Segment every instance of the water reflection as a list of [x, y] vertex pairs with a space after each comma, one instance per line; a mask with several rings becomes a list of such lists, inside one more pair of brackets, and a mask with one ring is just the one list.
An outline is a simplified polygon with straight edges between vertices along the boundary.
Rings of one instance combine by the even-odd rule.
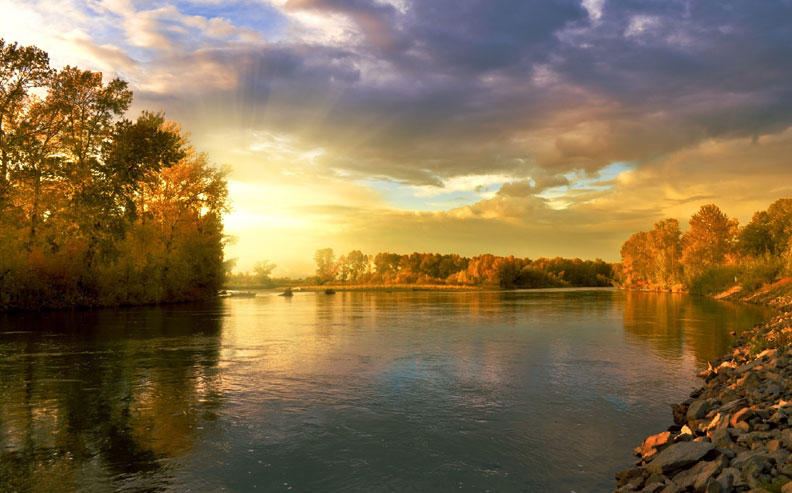
[[648, 343], [652, 351], [665, 358], [677, 359], [688, 353], [694, 358], [698, 366], [705, 366], [707, 361], [713, 361], [730, 350], [733, 338], [728, 332], [733, 331], [739, 333], [755, 324], [772, 316], [776, 311], [766, 307], [741, 305], [699, 297], [693, 297], [681, 294], [663, 293], [626, 292], [623, 304], [624, 330], [634, 340]]
[[156, 308], [6, 315], [0, 321], [0, 401], [0, 483], [5, 491], [78, 491], [90, 486], [99, 490], [168, 483], [167, 460], [191, 450], [200, 438], [199, 429], [215, 419], [217, 410], [222, 404], [217, 367], [221, 326], [215, 307], [182, 306]]
[[695, 368], [729, 348], [728, 331], [748, 327], [768, 314], [764, 310], [680, 296], [600, 290], [550, 290], [525, 292], [404, 293], [296, 293], [292, 299], [265, 292], [253, 299], [229, 299], [211, 304], [63, 313], [5, 315], [0, 318], [0, 488], [12, 491], [90, 490], [209, 491], [374, 489], [381, 490], [494, 489], [504, 491], [610, 491], [613, 471], [630, 465], [630, 450], [647, 432], [668, 425], [668, 402], [682, 397], [695, 382]]

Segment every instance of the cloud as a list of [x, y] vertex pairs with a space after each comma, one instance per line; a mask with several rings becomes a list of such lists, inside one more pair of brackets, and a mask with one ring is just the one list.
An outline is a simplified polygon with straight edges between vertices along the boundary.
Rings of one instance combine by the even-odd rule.
[[[362, 206], [335, 195], [324, 204], [345, 226], [344, 239], [357, 234], [378, 245], [378, 237], [415, 246], [383, 230], [386, 225], [402, 232], [418, 231], [453, 250], [451, 240], [516, 247], [525, 241], [584, 252], [588, 243], [572, 240], [576, 233], [609, 249], [631, 228], [643, 229], [666, 214], [683, 220], [703, 201], [729, 201], [741, 218], [766, 205], [767, 198], [790, 194], [787, 157], [792, 149], [792, 66], [787, 49], [792, 35], [791, 2], [615, 2], [607, 0], [301, 0], [141, 2], [118, 0], [70, 2], [0, 0], [0, 9], [14, 14], [0, 18], [0, 32], [24, 43], [34, 43], [51, 52], [57, 65], [74, 64], [126, 77], [136, 90], [136, 106], [163, 110], [192, 130], [196, 141], [219, 160], [234, 163], [236, 179], [291, 185], [298, 182], [315, 194], [317, 183], [366, 188], [381, 200]], [[597, 176], [622, 161], [630, 166]], [[595, 242], [594, 230], [608, 239]], [[413, 205], [420, 215], [402, 210]]]

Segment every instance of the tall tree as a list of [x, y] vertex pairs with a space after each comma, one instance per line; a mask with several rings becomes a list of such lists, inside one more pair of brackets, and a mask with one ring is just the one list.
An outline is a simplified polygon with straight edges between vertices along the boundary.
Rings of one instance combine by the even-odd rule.
[[6, 43], [4, 39], [0, 38], [0, 185], [5, 185], [8, 177], [9, 165], [9, 152], [13, 144], [15, 135], [7, 133], [8, 126], [11, 122], [15, 122], [23, 110], [24, 103], [30, 89], [34, 87], [43, 87], [48, 85], [52, 72], [49, 66], [49, 57], [45, 52], [33, 46], [20, 46], [16, 43]]
[[325, 249], [320, 249], [315, 252], [314, 259], [317, 267], [316, 274], [320, 283], [323, 283], [332, 281], [336, 278], [338, 271], [333, 250], [332, 248], [323, 248]]
[[778, 199], [770, 205], [767, 210], [768, 226], [769, 232], [772, 239], [774, 253], [779, 255], [789, 250], [792, 238], [792, 199]]
[[649, 233], [647, 240], [649, 244], [651, 259], [653, 266], [653, 279], [656, 283], [670, 285], [680, 282], [681, 278], [681, 253], [682, 248], [681, 241], [681, 233], [679, 223], [675, 218], [659, 221]]
[[770, 217], [766, 211], [757, 211], [753, 216], [750, 222], [743, 228], [739, 232], [737, 243], [738, 249], [744, 254], [758, 256], [769, 254], [777, 254], [776, 247], [771, 230], [770, 221]]
[[690, 218], [690, 228], [684, 235], [682, 240], [683, 244], [682, 261], [687, 275], [696, 275], [706, 268], [722, 264], [734, 250], [737, 227], [737, 219], [731, 220], [715, 204], [709, 204], [701, 207], [699, 211]]

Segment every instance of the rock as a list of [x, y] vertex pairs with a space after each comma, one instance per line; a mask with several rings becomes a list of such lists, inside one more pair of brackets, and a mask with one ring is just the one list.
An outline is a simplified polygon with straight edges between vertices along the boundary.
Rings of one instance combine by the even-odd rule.
[[781, 433], [781, 442], [784, 447], [788, 449], [792, 450], [792, 428], [786, 428]]
[[775, 439], [767, 442], [766, 447], [769, 453], [770, 452], [774, 452], [778, 450], [780, 448], [781, 444], [779, 440]]
[[705, 490], [710, 480], [714, 478], [723, 470], [724, 466], [723, 461], [717, 460], [710, 462], [701, 462], [698, 464], [703, 464], [698, 473], [695, 479], [694, 485], [694, 489], [698, 492]]
[[713, 478], [710, 478], [707, 483], [706, 487], [703, 491], [706, 493], [726, 493], [727, 490], [724, 490], [722, 486], [718, 481]]
[[660, 450], [671, 441], [671, 433], [667, 431], [646, 438], [640, 447], [638, 455], [644, 456], [649, 455], [652, 449], [656, 449]]
[[789, 482], [788, 482], [783, 486], [781, 488], [781, 493], [792, 493], [792, 481], [791, 481]]
[[717, 429], [711, 432], [710, 437], [712, 441], [716, 446], [725, 448], [733, 443], [731, 436], [727, 429]]
[[647, 483], [647, 484], [641, 491], [645, 493], [658, 493], [662, 491], [665, 486], [666, 485], [662, 482], [656, 482], [652, 483]]
[[688, 408], [686, 415], [687, 420], [691, 421], [703, 418], [709, 410], [711, 408], [711, 404], [706, 400], [697, 400], [692, 403]]
[[708, 442], [680, 442], [669, 446], [657, 455], [654, 459], [646, 468], [651, 472], [661, 474], [687, 467], [702, 459], [706, 454], [715, 449], [715, 445]]
[[721, 485], [722, 489], [725, 491], [732, 491], [735, 478], [739, 477], [739, 471], [735, 468], [729, 467], [724, 469], [716, 479]]
[[770, 464], [755, 456], [741, 463], [741, 471], [740, 476], [750, 482], [751, 479], [756, 479], [765, 471], [770, 469]]
[[686, 421], [687, 405], [683, 404], [671, 404], [674, 423], [678, 425], [685, 424]]
[[744, 407], [732, 415], [729, 421], [731, 427], [737, 427], [737, 423], [741, 422], [746, 421], [753, 416], [753, 409], [748, 407]]
[[615, 474], [619, 486], [626, 484], [629, 479], [636, 477], [642, 477], [644, 472], [646, 472], [646, 469], [642, 467], [637, 467], [635, 468], [629, 469], [618, 472]]

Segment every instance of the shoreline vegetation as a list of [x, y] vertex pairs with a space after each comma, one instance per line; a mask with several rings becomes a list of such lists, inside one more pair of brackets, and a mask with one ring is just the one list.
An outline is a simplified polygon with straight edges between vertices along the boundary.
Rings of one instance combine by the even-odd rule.
[[332, 248], [316, 250], [314, 258], [317, 267], [315, 276], [302, 279], [271, 278], [270, 274], [276, 266], [267, 260], [256, 264], [252, 273], [246, 272], [230, 275], [223, 286], [227, 289], [240, 289], [288, 287], [304, 287], [312, 289], [363, 290], [396, 290], [403, 289], [438, 290], [517, 289], [568, 287], [609, 287], [614, 285], [617, 265], [599, 260], [568, 259], [557, 257], [552, 259], [544, 258], [534, 259], [497, 256], [489, 254], [467, 257], [454, 254], [425, 253], [399, 254], [387, 252], [369, 255], [355, 249], [336, 259]]
[[621, 286], [627, 289], [648, 291], [689, 292], [693, 294], [714, 296], [738, 285], [743, 293], [756, 291], [792, 275], [792, 198], [775, 200], [766, 210], [756, 212], [749, 223], [740, 228], [737, 220], [729, 217], [715, 204], [704, 205], [690, 218], [688, 230], [682, 233], [678, 220], [671, 218], [656, 222], [652, 230], [631, 235], [621, 248], [621, 263], [617, 278]]
[[126, 82], [118, 78], [105, 82], [102, 74], [68, 66], [58, 70], [50, 67], [48, 54], [33, 46], [20, 46], [0, 39], [0, 310], [28, 310], [148, 304], [195, 300], [215, 296], [223, 283], [226, 267], [223, 258], [224, 241], [222, 214], [228, 210], [227, 171], [211, 164], [207, 155], [196, 151], [179, 125], [165, 120], [163, 114], [144, 111], [136, 118], [125, 117], [134, 97]]

